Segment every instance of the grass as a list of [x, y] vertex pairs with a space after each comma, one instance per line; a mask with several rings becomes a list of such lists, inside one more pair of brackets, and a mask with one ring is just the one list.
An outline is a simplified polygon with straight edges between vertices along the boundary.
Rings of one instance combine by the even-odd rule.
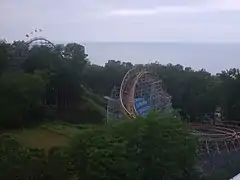
[[18, 130], [14, 131], [6, 132], [4, 133], [9, 134], [15, 138], [21, 145], [25, 147], [38, 148], [42, 148], [46, 150], [47, 151], [53, 147], [58, 146], [67, 146], [71, 138], [72, 137], [78, 133], [87, 129], [92, 126], [81, 127], [83, 126], [75, 125], [68, 124], [66, 123], [55, 122], [53, 123], [47, 123], [35, 128]]
[[55, 133], [65, 136], [69, 138], [73, 137], [75, 135], [80, 132], [80, 128], [79, 130], [76, 126], [70, 124], [64, 123], [51, 123], [43, 125], [42, 124], [41, 128], [45, 129], [54, 133]]
[[55, 146], [67, 146], [69, 141], [69, 138], [61, 134], [56, 133], [42, 128], [37, 128], [33, 129], [27, 129], [15, 132], [12, 133], [12, 134], [21, 145], [25, 147], [38, 148], [42, 148], [46, 150], [48, 150]]

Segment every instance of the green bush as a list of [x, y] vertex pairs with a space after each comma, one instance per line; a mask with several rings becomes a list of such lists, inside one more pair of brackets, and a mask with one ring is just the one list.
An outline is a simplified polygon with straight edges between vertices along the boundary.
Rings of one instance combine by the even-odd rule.
[[48, 163], [47, 168], [48, 176], [52, 178], [50, 179], [62, 180], [66, 180], [70, 178], [75, 176], [75, 172], [73, 164], [68, 152], [68, 149], [67, 149], [60, 147], [53, 147], [53, 148], [49, 150], [48, 157]]
[[68, 154], [66, 150], [61, 148], [52, 148], [48, 154], [42, 149], [38, 149], [24, 148], [20, 147], [16, 141], [10, 137], [0, 137], [0, 179], [13, 180], [26, 180], [30, 179], [39, 180], [65, 180], [75, 175], [73, 170], [71, 161]]
[[87, 130], [75, 137], [72, 143], [71, 154], [79, 179], [86, 180], [94, 179], [95, 180], [112, 179], [116, 180], [121, 179], [130, 180], [143, 180], [147, 179], [156, 180], [162, 179], [167, 180], [182, 180], [191, 179], [191, 175], [193, 171], [193, 167], [195, 162], [195, 140], [190, 134], [186, 125], [182, 123], [179, 119], [175, 118], [171, 115], [161, 114], [151, 114], [145, 118], [140, 118], [140, 117], [133, 121], [126, 121], [110, 125], [101, 126], [88, 130]]

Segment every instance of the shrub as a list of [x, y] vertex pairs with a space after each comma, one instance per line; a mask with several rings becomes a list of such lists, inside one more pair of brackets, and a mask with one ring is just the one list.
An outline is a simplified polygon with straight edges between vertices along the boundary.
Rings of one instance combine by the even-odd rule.
[[149, 179], [153, 180], [157, 179], [172, 180], [188, 179], [193, 169], [195, 161], [195, 140], [190, 134], [186, 125], [182, 123], [179, 119], [175, 118], [171, 115], [163, 114], [151, 114], [145, 118], [138, 117], [135, 121], [126, 121], [110, 125], [100, 126], [90, 130], [87, 130], [75, 137], [72, 143], [71, 152], [72, 159], [74, 159], [74, 164], [77, 171], [79, 179], [88, 180], [92, 179], [96, 180], [111, 179], [118, 180], [122, 179], [141, 180]]
[[48, 176], [52, 178], [49, 179], [64, 180], [68, 179], [71, 177], [75, 176], [75, 172], [72, 161], [70, 158], [68, 151], [69, 150], [61, 147], [53, 147], [53, 148], [49, 150], [48, 157], [48, 163], [47, 168]]
[[50, 150], [48, 155], [44, 150], [40, 149], [23, 148], [19, 146], [17, 142], [10, 137], [1, 137], [0, 142], [0, 168], [1, 170], [0, 175], [0, 179], [19, 180], [33, 179], [36, 180], [64, 180], [68, 179], [74, 175], [74, 174], [69, 156], [65, 150], [61, 148], [55, 148]]

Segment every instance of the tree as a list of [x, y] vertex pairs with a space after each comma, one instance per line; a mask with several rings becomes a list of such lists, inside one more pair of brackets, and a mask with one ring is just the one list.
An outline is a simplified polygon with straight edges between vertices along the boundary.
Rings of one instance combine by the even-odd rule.
[[130, 62], [122, 62], [113, 60], [109, 60], [105, 65], [104, 67], [93, 64], [91, 64], [87, 65], [83, 73], [85, 78], [82, 83], [93, 90], [93, 92], [97, 93], [101, 95], [109, 95], [114, 85], [116, 85], [120, 86], [122, 78], [128, 70], [129, 70], [134, 67], [133, 66]]
[[[113, 86], [120, 86], [122, 79], [128, 70], [136, 66], [129, 62], [122, 62], [118, 60], [110, 60], [103, 66], [90, 63], [85, 52], [85, 47], [76, 43], [70, 43], [66, 45], [60, 44], [51, 47], [45, 46], [37, 46], [29, 47], [24, 41], [14, 41], [12, 44], [5, 41], [0, 41], [0, 75], [3, 73], [12, 73], [21, 72], [33, 74], [40, 72], [39, 76], [46, 82], [46, 90], [44, 97], [47, 106], [52, 107], [56, 107], [57, 113], [62, 112], [67, 112], [74, 115], [73, 111], [79, 111], [79, 106], [82, 110], [88, 100], [81, 97], [84, 95], [81, 85], [99, 96], [110, 95]], [[234, 120], [239, 120], [240, 100], [238, 93], [240, 89], [240, 80], [239, 69], [234, 68], [212, 75], [203, 69], [196, 71], [189, 67], [184, 67], [180, 64], [174, 65], [172, 64], [162, 65], [157, 62], [150, 64], [154, 69], [159, 79], [162, 79], [167, 91], [172, 97], [172, 104], [175, 109], [180, 109], [183, 116], [188, 117], [192, 121], [196, 121], [204, 117], [205, 114], [212, 116], [216, 106], [221, 106], [224, 111], [224, 115], [225, 119]]]
[[3, 76], [0, 79], [0, 107], [1, 111], [0, 116], [0, 122], [1, 126], [13, 127], [17, 127], [24, 124], [27, 120], [29, 124], [35, 119], [29, 119], [27, 118], [30, 113], [41, 107], [43, 103], [44, 98], [43, 96], [45, 92], [45, 83], [40, 76], [36, 75], [29, 74], [23, 73], [9, 73], [1, 75]]
[[64, 58], [63, 62], [62, 67], [57, 70], [52, 77], [51, 85], [54, 87], [55, 91], [55, 96], [57, 97], [56, 102], [57, 100], [58, 109], [62, 110], [67, 109], [78, 106], [81, 94], [82, 72], [87, 62], [86, 57], [85, 50], [83, 46], [79, 44], [75, 43], [68, 43], [64, 48], [64, 53], [63, 51]]
[[140, 117], [133, 121], [126, 121], [116, 124], [97, 127], [84, 132], [75, 137], [72, 143], [71, 151], [71, 155], [78, 173], [79, 179], [127, 179], [135, 180], [153, 179], [166, 179], [164, 180], [176, 179], [183, 180], [190, 179], [190, 172], [193, 171], [193, 166], [195, 162], [195, 140], [190, 134], [188, 128], [179, 120], [170, 115], [151, 114], [145, 118]]
[[55, 47], [35, 46], [29, 51], [29, 55], [25, 62], [23, 67], [25, 71], [29, 73], [33, 73], [37, 70], [41, 70], [47, 72], [48, 76], [48, 83], [46, 91], [46, 101], [48, 105], [56, 104], [58, 110], [63, 111], [77, 107], [80, 99], [81, 91], [82, 71], [87, 61], [86, 58], [87, 57], [84, 50], [84, 47], [78, 44], [74, 43], [70, 43], [65, 46], [63, 45], [58, 45]]
[[0, 39], [0, 76], [2, 73], [6, 68], [7, 64], [11, 57], [11, 45], [6, 43], [5, 41], [1, 41]]

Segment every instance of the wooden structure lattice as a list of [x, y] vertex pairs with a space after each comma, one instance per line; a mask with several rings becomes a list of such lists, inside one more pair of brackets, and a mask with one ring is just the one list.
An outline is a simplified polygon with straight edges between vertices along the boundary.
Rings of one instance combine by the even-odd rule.
[[[157, 78], [153, 70], [148, 66], [136, 66], [136, 67], [128, 71], [124, 77], [119, 88], [115, 87], [113, 88], [111, 96], [105, 98], [108, 99], [107, 114], [107, 121], [127, 119], [132, 119], [141, 114], [136, 104], [137, 99], [145, 99], [140, 103], [145, 104], [144, 108], [149, 107], [150, 110], [159, 111], [171, 111], [172, 107], [171, 100], [171, 96], [167, 94], [164, 89], [162, 81]], [[220, 118], [220, 112], [214, 114], [216, 114], [218, 118], [211, 119], [207, 124], [196, 124], [190, 123], [189, 125], [192, 130], [192, 132], [198, 139], [198, 151], [197, 149], [198, 156], [197, 167], [205, 173], [210, 172], [217, 168], [226, 166], [233, 161], [240, 158], [240, 127], [238, 122], [222, 122]]]

